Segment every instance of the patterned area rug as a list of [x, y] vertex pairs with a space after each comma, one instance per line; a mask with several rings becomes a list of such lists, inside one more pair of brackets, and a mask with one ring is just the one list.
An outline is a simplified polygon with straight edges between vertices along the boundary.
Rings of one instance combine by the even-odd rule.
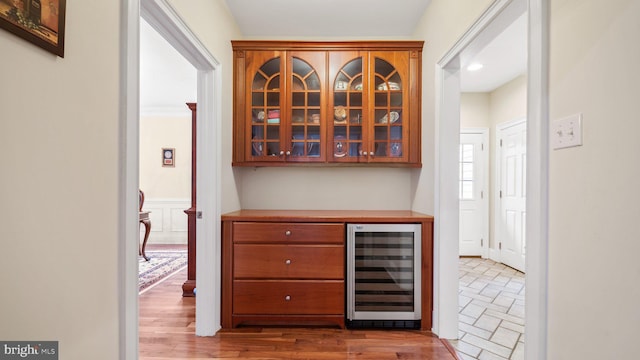
[[151, 258], [149, 261], [145, 261], [143, 257], [139, 256], [139, 292], [140, 292], [188, 265], [187, 251], [146, 251], [146, 255]]

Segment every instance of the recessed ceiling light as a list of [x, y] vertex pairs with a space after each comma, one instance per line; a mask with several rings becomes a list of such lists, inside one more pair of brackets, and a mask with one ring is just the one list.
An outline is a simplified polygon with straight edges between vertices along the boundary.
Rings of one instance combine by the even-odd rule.
[[467, 67], [467, 70], [470, 71], [475, 71], [479, 70], [483, 68], [483, 65], [479, 63], [473, 63]]

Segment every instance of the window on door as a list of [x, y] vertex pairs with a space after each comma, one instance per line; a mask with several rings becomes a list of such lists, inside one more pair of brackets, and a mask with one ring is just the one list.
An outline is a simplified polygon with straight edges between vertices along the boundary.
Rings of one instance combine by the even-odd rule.
[[468, 144], [460, 144], [459, 184], [459, 200], [474, 200], [474, 144], [466, 143]]

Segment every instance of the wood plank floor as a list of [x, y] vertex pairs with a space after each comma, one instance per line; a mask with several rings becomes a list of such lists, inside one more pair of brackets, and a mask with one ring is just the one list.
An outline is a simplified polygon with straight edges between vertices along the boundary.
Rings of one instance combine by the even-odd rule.
[[186, 278], [186, 268], [141, 295], [139, 299], [140, 308], [139, 327], [139, 345], [140, 359], [324, 359], [369, 359], [374, 360], [397, 359], [455, 359], [441, 340], [427, 332], [400, 330], [396, 331], [348, 330], [317, 328], [244, 328], [236, 330], [220, 331], [215, 337], [195, 337], [195, 298], [182, 298], [181, 286]]

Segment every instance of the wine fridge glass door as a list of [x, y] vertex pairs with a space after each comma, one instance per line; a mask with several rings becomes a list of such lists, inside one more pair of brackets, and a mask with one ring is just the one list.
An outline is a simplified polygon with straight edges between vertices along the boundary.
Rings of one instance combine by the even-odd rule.
[[348, 224], [347, 263], [348, 267], [347, 302], [348, 320], [419, 320], [421, 316], [420, 300], [421, 268], [421, 224]]

